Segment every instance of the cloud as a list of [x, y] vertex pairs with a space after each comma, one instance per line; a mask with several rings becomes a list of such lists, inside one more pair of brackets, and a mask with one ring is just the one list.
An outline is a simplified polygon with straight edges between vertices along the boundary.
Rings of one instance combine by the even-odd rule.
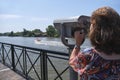
[[39, 22], [44, 21], [49, 21], [51, 19], [47, 18], [44, 18], [33, 17], [32, 16], [31, 21]]
[[0, 14], [0, 20], [7, 20], [5, 19], [9, 20], [14, 19], [12, 20], [17, 19], [21, 19], [29, 21], [38, 22], [50, 21], [50, 18], [43, 18], [32, 16], [25, 16], [13, 14]]
[[0, 19], [17, 19], [22, 17], [23, 16], [11, 14], [0, 14]]

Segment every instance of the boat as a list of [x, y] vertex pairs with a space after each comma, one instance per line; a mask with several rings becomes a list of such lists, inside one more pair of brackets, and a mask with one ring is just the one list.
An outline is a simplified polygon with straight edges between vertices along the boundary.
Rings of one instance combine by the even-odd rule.
[[37, 38], [33, 41], [37, 44], [41, 44], [40, 43], [41, 40], [38, 38]]

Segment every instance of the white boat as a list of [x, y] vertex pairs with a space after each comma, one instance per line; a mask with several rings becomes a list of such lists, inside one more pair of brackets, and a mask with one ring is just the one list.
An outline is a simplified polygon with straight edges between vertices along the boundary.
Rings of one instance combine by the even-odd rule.
[[37, 38], [33, 41], [37, 44], [40, 44], [41, 40], [38, 38]]

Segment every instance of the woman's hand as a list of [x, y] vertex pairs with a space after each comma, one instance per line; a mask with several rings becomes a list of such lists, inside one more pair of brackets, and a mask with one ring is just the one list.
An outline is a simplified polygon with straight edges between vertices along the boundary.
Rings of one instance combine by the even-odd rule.
[[[75, 31], [74, 34], [74, 39], [75, 37], [77, 47], [81, 47], [79, 46], [83, 44], [81, 43], [83, 43], [85, 39], [85, 34], [83, 29], [83, 31], [81, 30], [77, 31]], [[74, 48], [72, 51], [71, 55], [70, 56], [69, 63], [71, 67], [75, 68], [74, 61], [74, 60], [78, 54], [80, 50], [80, 48]]]
[[74, 37], [76, 41], [76, 45], [78, 46], [82, 45], [83, 41], [84, 43], [85, 35], [84, 30], [80, 30], [82, 31], [75, 31], [74, 33]]

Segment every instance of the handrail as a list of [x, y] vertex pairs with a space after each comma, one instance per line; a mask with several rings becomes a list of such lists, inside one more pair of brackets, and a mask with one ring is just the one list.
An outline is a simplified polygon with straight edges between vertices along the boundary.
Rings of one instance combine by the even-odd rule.
[[44, 49], [36, 48], [25, 46], [19, 45], [8, 43], [0, 42], [0, 44], [13, 45], [17, 47], [27, 48], [30, 49], [38, 51], [42, 51], [51, 53], [52, 54], [59, 54], [68, 56], [70, 55], [66, 52], [61, 52], [50, 50]]
[[[69, 57], [69, 54], [68, 53], [55, 51], [43, 49], [34, 48], [25, 46], [18, 45], [7, 43], [0, 42], [0, 61], [5, 65], [6, 65], [16, 72], [18, 73], [28, 80], [57, 80], [57, 79], [61, 80], [68, 80], [69, 78], [69, 76], [66, 76], [66, 79], [63, 76], [67, 74], [68, 75], [69, 75], [67, 70], [69, 69], [68, 61]], [[53, 73], [54, 70], [54, 75], [50, 74], [48, 73]], [[63, 70], [59, 70], [59, 68], [62, 68]], [[66, 67], [63, 69], [64, 65]], [[35, 75], [33, 76], [32, 76], [30, 75]], [[35, 74], [30, 74], [33, 73]], [[33, 77], [35, 76], [36, 76], [37, 77]], [[52, 77], [50, 76], [52, 75]]]

